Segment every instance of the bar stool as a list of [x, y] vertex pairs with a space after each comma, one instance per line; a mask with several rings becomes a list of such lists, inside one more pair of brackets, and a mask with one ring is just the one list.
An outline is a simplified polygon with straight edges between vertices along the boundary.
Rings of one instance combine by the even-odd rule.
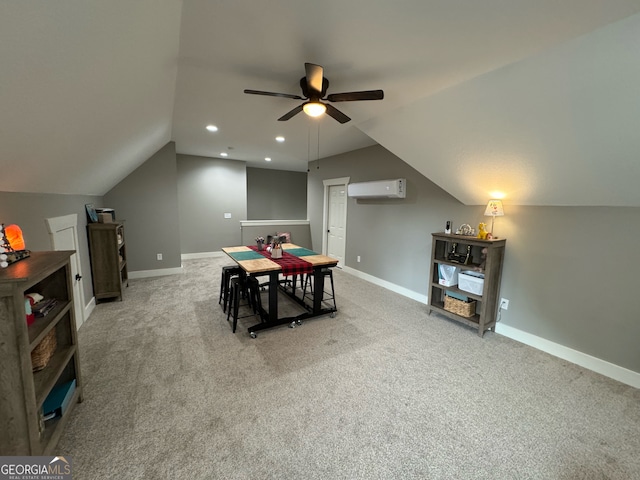
[[231, 266], [223, 266], [222, 268], [219, 301], [219, 305], [224, 299], [223, 308], [223, 312], [226, 312], [228, 303], [230, 287], [231, 278], [242, 274], [242, 268], [237, 265], [233, 265]]
[[[229, 309], [227, 313], [227, 322], [232, 318], [232, 332], [235, 333], [237, 326], [238, 319], [256, 315], [261, 311], [262, 305], [260, 293], [260, 285], [257, 279], [249, 276], [245, 277], [232, 277], [230, 284], [229, 305]], [[239, 316], [240, 304], [240, 297], [245, 296], [247, 301], [246, 305], [250, 308], [253, 313], [248, 315]]]
[[[290, 293], [295, 295], [295, 291], [297, 287], [297, 281], [298, 275], [294, 274], [292, 275], [286, 275], [280, 276], [278, 282], [281, 287], [286, 291], [290, 288]], [[302, 277], [299, 285], [302, 287]]]
[[[325, 289], [322, 293], [322, 302], [332, 301], [333, 305], [333, 311], [330, 316], [334, 318], [337, 308], [335, 298], [335, 294], [333, 276], [333, 268], [323, 268], [320, 270], [320, 274], [330, 279], [331, 291], [329, 292]], [[313, 302], [313, 283], [311, 280], [314, 274], [306, 274], [304, 282], [302, 298], [304, 299], [305, 297], [310, 296]], [[307, 288], [309, 285], [310, 293], [307, 293]]]

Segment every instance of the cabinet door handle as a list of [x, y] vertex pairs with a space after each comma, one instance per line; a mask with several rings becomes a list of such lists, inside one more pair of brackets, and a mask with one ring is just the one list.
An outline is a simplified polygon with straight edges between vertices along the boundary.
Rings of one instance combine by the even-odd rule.
[[80, 274], [76, 274], [75, 277], [76, 280], [78, 281], [82, 279], [82, 276]]

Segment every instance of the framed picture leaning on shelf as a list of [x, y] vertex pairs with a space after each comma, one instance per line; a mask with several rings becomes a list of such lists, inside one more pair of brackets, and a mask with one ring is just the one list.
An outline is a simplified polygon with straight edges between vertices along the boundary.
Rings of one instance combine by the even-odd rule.
[[98, 222], [98, 216], [95, 208], [93, 204], [85, 204], [85, 207], [88, 219], [90, 223], [94, 223]]

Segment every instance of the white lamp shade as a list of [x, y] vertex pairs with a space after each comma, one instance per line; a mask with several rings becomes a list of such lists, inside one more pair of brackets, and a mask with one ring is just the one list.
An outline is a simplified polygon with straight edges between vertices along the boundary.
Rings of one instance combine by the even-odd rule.
[[326, 112], [326, 106], [319, 102], [308, 102], [303, 105], [303, 111], [308, 115], [314, 117], [321, 115]]
[[490, 216], [494, 217], [499, 216], [504, 216], [504, 211], [503, 206], [501, 200], [493, 199], [488, 202], [486, 209], [484, 213], [485, 216]]

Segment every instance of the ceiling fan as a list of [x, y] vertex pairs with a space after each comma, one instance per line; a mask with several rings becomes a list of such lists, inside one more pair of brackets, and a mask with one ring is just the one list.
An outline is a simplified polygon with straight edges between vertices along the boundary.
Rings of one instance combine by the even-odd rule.
[[323, 66], [305, 63], [306, 76], [300, 79], [300, 84], [303, 96], [291, 94], [279, 93], [245, 89], [243, 93], [250, 94], [280, 97], [307, 101], [293, 109], [278, 119], [280, 121], [286, 121], [302, 111], [311, 116], [318, 116], [326, 112], [330, 116], [342, 124], [350, 121], [350, 117], [324, 101], [335, 102], [370, 100], [380, 100], [384, 98], [384, 90], [374, 90], [339, 93], [326, 95], [329, 82], [323, 75]]

